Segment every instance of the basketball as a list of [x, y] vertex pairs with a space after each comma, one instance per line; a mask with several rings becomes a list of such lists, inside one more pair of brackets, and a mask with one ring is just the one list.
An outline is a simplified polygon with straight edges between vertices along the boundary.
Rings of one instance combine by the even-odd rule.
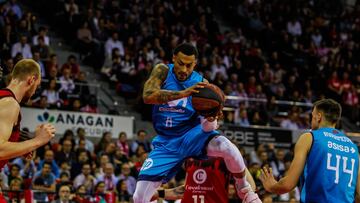
[[192, 96], [192, 104], [197, 113], [203, 116], [208, 116], [213, 114], [219, 111], [219, 107], [220, 109], [224, 105], [225, 97], [224, 93], [223, 92], [218, 86], [211, 84], [207, 84], [204, 88], [198, 89], [200, 93], [194, 93]]

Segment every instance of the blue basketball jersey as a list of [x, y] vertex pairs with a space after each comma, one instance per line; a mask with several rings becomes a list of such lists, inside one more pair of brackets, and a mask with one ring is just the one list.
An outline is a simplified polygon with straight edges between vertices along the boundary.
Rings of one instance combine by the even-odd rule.
[[320, 128], [320, 129], [312, 131], [313, 141], [311, 149], [308, 155], [302, 178], [301, 198], [301, 202], [308, 203], [316, 202], [339, 203], [353, 203], [355, 199], [355, 191], [358, 174], [358, 166], [359, 162], [358, 157], [358, 150], [356, 145], [345, 135], [341, 132], [333, 128]]
[[[191, 129], [200, 124], [200, 120], [192, 106], [191, 100], [191, 96], [168, 102], [167, 104], [153, 105], [153, 112], [152, 117], [154, 128], [159, 135], [166, 136], [179, 136], [183, 135]], [[166, 79], [162, 85], [161, 89], [173, 91], [180, 91], [190, 87], [198, 83], [203, 81], [203, 77], [197, 72], [193, 71], [189, 78], [185, 81], [178, 81], [173, 71], [174, 65], [172, 64], [168, 64], [169, 71]]]

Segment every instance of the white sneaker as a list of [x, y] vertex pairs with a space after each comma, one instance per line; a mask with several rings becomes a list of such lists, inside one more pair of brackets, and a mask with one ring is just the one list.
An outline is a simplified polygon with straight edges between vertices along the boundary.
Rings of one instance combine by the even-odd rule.
[[241, 190], [237, 192], [239, 197], [244, 201], [241, 202], [246, 203], [262, 203], [262, 202], [258, 196], [252, 189], [250, 185], [246, 185], [246, 186], [240, 189]]

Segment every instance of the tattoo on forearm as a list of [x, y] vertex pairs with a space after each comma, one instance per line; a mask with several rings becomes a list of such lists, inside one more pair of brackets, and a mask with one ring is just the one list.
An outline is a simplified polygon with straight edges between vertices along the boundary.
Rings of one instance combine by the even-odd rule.
[[151, 98], [151, 103], [165, 103], [172, 100], [179, 99], [180, 93], [175, 91], [162, 90], [160, 89], [163, 82], [166, 78], [168, 73], [168, 68], [163, 64], [158, 64], [154, 69], [151, 74], [149, 79], [146, 82], [144, 86], [143, 99], [147, 98], [147, 99]]

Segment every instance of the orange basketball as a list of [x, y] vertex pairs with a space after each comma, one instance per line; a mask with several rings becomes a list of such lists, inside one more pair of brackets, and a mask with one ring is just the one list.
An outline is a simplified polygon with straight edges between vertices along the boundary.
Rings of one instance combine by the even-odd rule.
[[207, 84], [204, 88], [198, 89], [200, 93], [196, 93], [192, 95], [192, 105], [195, 110], [201, 115], [205, 116], [210, 115], [218, 111], [224, 104], [225, 100], [225, 96], [222, 90], [217, 86], [213, 84]]

